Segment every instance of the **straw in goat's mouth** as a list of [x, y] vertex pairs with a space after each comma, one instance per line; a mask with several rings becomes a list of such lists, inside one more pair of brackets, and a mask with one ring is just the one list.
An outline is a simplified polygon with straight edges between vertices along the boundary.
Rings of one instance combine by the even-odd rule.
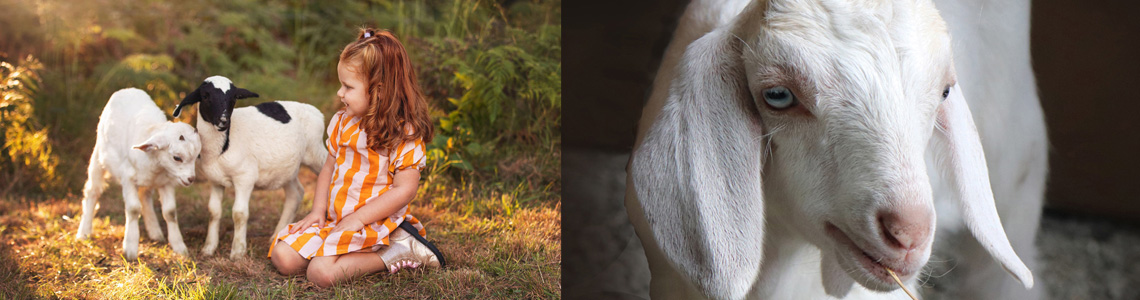
[[912, 300], [917, 300], [917, 299], [903, 284], [899, 278], [891, 269], [884, 267], [888, 273], [900, 287]]

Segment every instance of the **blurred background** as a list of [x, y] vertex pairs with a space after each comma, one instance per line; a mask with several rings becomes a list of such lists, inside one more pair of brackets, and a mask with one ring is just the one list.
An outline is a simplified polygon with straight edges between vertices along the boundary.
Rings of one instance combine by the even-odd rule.
[[[1037, 284], [1055, 299], [1140, 299], [1140, 193], [1140, 155], [1135, 155], [1140, 147], [1140, 102], [1132, 89], [1140, 85], [1140, 61], [1134, 57], [1140, 52], [1140, 3], [1124, 1], [1075, 1], [1033, 0], [1031, 37], [1033, 61], [1050, 139], [1050, 169], [1042, 228], [1036, 240], [1046, 269], [1033, 271], [1044, 279]], [[649, 276], [643, 253], [624, 210], [625, 169], [634, 141], [637, 123], [662, 56], [688, 0], [681, 0], [577, 1], [564, 7], [569, 17], [566, 31], [569, 67], [565, 81], [567, 98], [571, 100], [565, 112], [564, 176], [566, 201], [564, 227], [566, 263], [564, 270], [566, 291], [570, 298], [608, 297], [637, 299], [647, 297]], [[590, 5], [604, 3], [605, 9]]]
[[[22, 264], [11, 258], [30, 249], [67, 245], [40, 244], [32, 241], [58, 236], [62, 243], [73, 230], [99, 116], [112, 92], [132, 86], [145, 90], [169, 116], [174, 106], [206, 77], [221, 74], [262, 97], [240, 101], [238, 107], [274, 100], [292, 100], [312, 104], [330, 117], [341, 105], [335, 94], [339, 86], [335, 67], [342, 48], [355, 39], [363, 26], [392, 30], [403, 43], [413, 60], [421, 86], [429, 100], [437, 137], [428, 143], [429, 160], [413, 212], [436, 223], [435, 237], [454, 253], [460, 268], [438, 280], [425, 280], [426, 290], [489, 297], [551, 297], [559, 294], [561, 171], [561, 0], [393, 0], [347, 1], [270, 0], [200, 1], [110, 0], [80, 1], [52, 0], [0, 0], [0, 187], [0, 275], [0, 282], [31, 282], [23, 288], [0, 284], [0, 296], [15, 290], [75, 291], [56, 296], [97, 294], [116, 283], [140, 285], [137, 296], [155, 291], [154, 281], [107, 278], [125, 266], [93, 263], [94, 274], [44, 278], [44, 274], [62, 272], [59, 265], [84, 264], [40, 252]], [[205, 227], [204, 196], [197, 188], [179, 189], [180, 220], [190, 248], [200, 247], [197, 232]], [[101, 215], [105, 233], [122, 235], [121, 192], [114, 186], [103, 194]], [[120, 253], [115, 236], [96, 238], [94, 253], [115, 258]], [[281, 204], [278, 192], [254, 195], [263, 199], [265, 218], [275, 220]], [[303, 216], [311, 206], [313, 173], [301, 172], [308, 193], [298, 215]], [[226, 290], [222, 280], [186, 280], [207, 291]], [[198, 272], [245, 280], [256, 275], [217, 271], [207, 266]], [[38, 220], [56, 220], [57, 230], [19, 229]], [[223, 248], [228, 246], [229, 199], [223, 219]], [[176, 120], [194, 125], [196, 109]], [[270, 233], [253, 228], [250, 240]], [[92, 277], [106, 279], [101, 285], [80, 279]], [[161, 271], [152, 279], [177, 278]], [[265, 251], [255, 248], [253, 258]]]
[[[329, 116], [338, 109], [336, 63], [342, 47], [355, 39], [362, 25], [391, 30], [401, 39], [418, 68], [418, 78], [431, 103], [433, 117], [441, 131], [433, 148], [443, 150], [450, 159], [433, 158], [433, 171], [443, 172], [453, 166], [455, 175], [484, 176], [483, 170], [510, 156], [530, 156], [534, 168], [513, 168], [501, 177], [532, 177], [534, 182], [556, 182], [558, 175], [556, 153], [560, 147], [561, 69], [559, 1], [360, 1], [329, 3], [310, 1], [18, 1], [0, 1], [0, 59], [4, 63], [2, 109], [5, 151], [1, 152], [0, 192], [78, 192], [83, 178], [86, 165], [60, 162], [86, 160], [94, 143], [93, 128], [111, 92], [133, 86], [146, 91], [167, 113], [206, 77], [219, 74], [231, 78], [236, 84], [262, 95], [242, 105], [281, 99], [304, 101], [322, 109]], [[184, 116], [178, 120], [192, 124], [196, 116]]]

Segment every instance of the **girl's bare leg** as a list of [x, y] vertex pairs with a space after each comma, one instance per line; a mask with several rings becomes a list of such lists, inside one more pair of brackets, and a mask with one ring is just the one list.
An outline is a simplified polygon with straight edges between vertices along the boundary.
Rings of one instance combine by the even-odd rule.
[[271, 258], [271, 262], [282, 275], [298, 275], [303, 274], [310, 263], [310, 261], [301, 256], [299, 253], [283, 241], [278, 241], [274, 246]]
[[320, 287], [328, 287], [340, 282], [356, 277], [380, 271], [386, 270], [386, 266], [383, 260], [374, 252], [356, 252], [335, 256], [314, 257], [311, 261], [307, 273], [307, 279]]

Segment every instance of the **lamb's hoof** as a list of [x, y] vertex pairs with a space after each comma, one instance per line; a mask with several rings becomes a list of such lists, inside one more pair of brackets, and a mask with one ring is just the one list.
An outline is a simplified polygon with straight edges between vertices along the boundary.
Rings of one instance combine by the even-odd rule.
[[183, 256], [189, 256], [187, 247], [184, 245], [172, 245], [172, 249], [175, 253], [180, 255]]
[[124, 252], [123, 256], [126, 261], [131, 262], [137, 262], [138, 260], [138, 252], [136, 251], [134, 252]]
[[149, 235], [149, 239], [150, 239], [157, 242], [165, 242], [165, 238], [162, 234], [159, 234], [155, 235]]
[[245, 257], [246, 251], [245, 243], [235, 243], [235, 244], [231, 249], [230, 258], [234, 260], [241, 259]]
[[215, 252], [216, 248], [216, 245], [207, 245], [203, 247], [201, 251], [204, 256], [213, 256]]
[[86, 234], [85, 234], [79, 233], [81, 234], [76, 234], [75, 239], [76, 240], [83, 241], [81, 240], [86, 240], [90, 237]]

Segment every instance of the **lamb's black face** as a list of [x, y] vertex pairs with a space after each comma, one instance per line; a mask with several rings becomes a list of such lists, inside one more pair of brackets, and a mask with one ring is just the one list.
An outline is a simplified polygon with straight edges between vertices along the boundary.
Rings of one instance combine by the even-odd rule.
[[[225, 131], [229, 128], [231, 115], [236, 104], [236, 99], [232, 95], [228, 95], [220, 90], [212, 87], [205, 88], [203, 93], [201, 93], [202, 98], [200, 103], [199, 112], [203, 119], [212, 124], [219, 131]], [[234, 89], [229, 89], [229, 93], [234, 93]], [[204, 83], [203, 87], [210, 85], [210, 83]]]
[[177, 117], [183, 107], [195, 103], [199, 103], [199, 115], [202, 119], [211, 124], [219, 131], [225, 131], [229, 129], [232, 113], [236, 104], [236, 100], [253, 97], [259, 97], [256, 93], [234, 86], [229, 79], [221, 76], [213, 76], [208, 78], [195, 90], [187, 95], [175, 109], [174, 116]]

